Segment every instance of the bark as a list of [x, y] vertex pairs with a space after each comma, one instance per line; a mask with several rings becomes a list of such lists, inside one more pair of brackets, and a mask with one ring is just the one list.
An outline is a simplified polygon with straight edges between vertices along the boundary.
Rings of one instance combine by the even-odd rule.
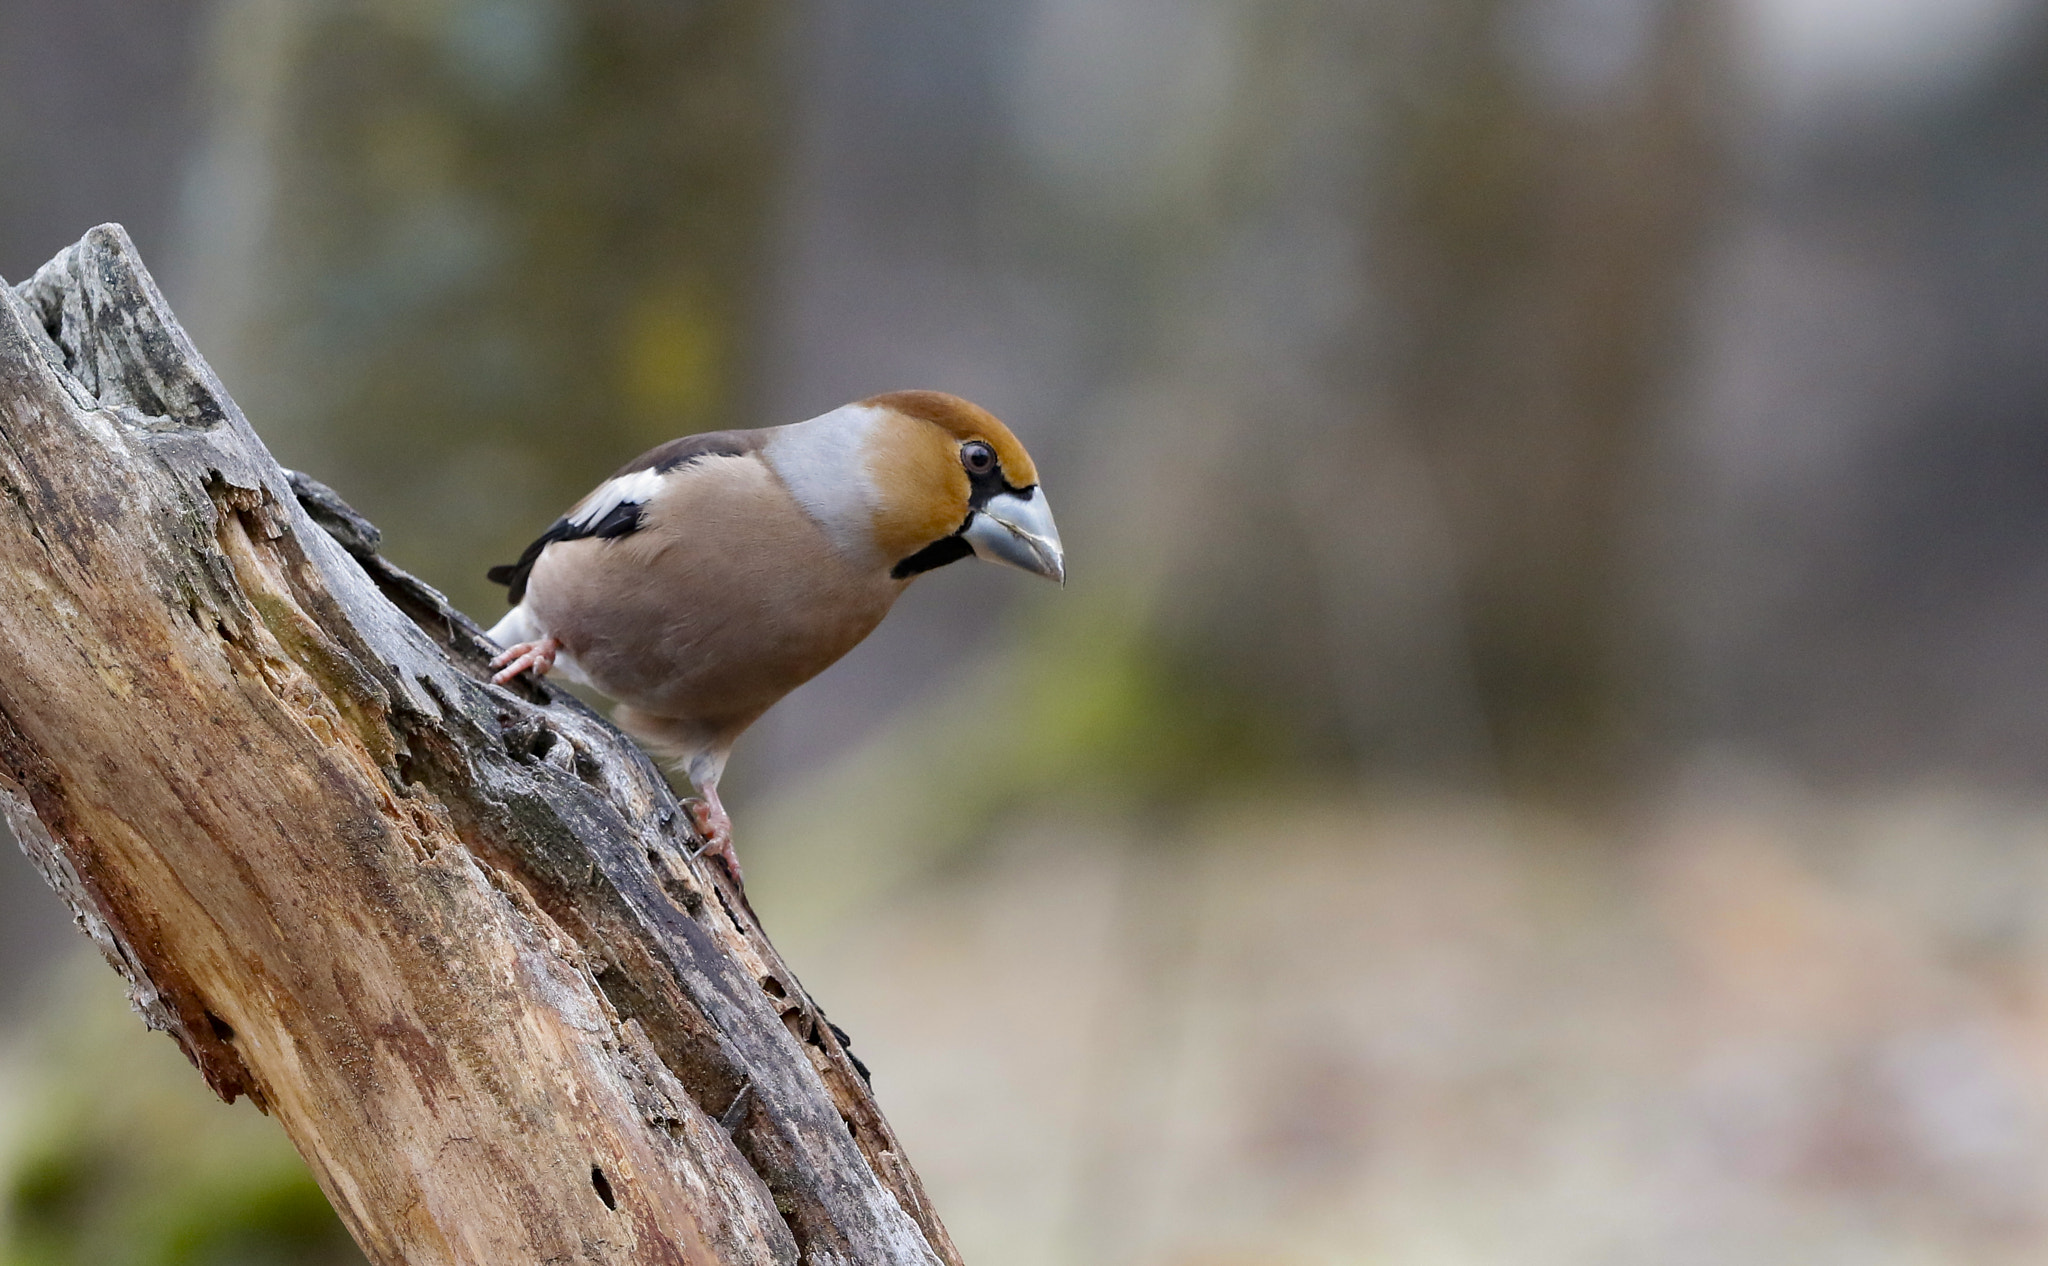
[[120, 973], [148, 1024], [169, 1033], [223, 1099], [246, 1095], [281, 1122], [370, 1259], [378, 1263], [957, 1262], [958, 1258], [840, 1036], [800, 987], [722, 871], [691, 859], [688, 822], [654, 766], [609, 724], [554, 689], [489, 686], [478, 629], [432, 590], [379, 558], [376, 531], [320, 485], [279, 468], [175, 321], [120, 228], [102, 226], [0, 301], [0, 803], [28, 853]]

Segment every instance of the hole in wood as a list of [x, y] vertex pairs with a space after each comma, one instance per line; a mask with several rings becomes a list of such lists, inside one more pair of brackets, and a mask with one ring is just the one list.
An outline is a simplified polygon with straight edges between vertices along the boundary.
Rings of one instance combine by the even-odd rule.
[[228, 1023], [209, 1010], [205, 1012], [205, 1017], [215, 1038], [224, 1043], [232, 1042], [235, 1037], [235, 1031]]
[[788, 995], [787, 991], [776, 977], [769, 975], [761, 978], [759, 982], [764, 990], [773, 997], [780, 999], [786, 999]]
[[607, 1209], [615, 1211], [617, 1207], [614, 1193], [606, 1175], [601, 1168], [594, 1166], [591, 1171], [591, 1183], [596, 1193]]

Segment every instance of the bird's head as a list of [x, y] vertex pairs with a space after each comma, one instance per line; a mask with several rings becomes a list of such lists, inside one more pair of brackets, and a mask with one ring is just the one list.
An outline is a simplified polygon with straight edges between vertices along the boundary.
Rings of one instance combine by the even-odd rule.
[[936, 391], [902, 391], [872, 397], [808, 422], [789, 427], [767, 445], [766, 454], [805, 508], [845, 547], [866, 550], [902, 580], [972, 555], [1064, 582], [1063, 549], [1033, 462], [1011, 431], [993, 415], [964, 399]]

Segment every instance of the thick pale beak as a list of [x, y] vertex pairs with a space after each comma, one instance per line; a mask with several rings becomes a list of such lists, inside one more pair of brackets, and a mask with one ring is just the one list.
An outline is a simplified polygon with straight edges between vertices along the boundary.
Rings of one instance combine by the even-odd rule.
[[1056, 526], [1041, 489], [1034, 487], [1022, 493], [1003, 492], [991, 498], [985, 507], [974, 514], [962, 534], [978, 558], [1003, 563], [1064, 583], [1063, 551]]

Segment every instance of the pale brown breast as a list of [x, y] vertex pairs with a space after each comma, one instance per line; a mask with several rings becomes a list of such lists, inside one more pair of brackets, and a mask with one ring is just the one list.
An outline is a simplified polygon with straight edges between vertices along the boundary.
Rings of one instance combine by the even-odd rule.
[[684, 720], [705, 730], [737, 733], [783, 696], [845, 654], [878, 625], [905, 585], [836, 551], [819, 527], [797, 506], [764, 462], [752, 455], [704, 458], [676, 472], [670, 485], [645, 507], [642, 528], [624, 537], [556, 542], [535, 563], [526, 600], [540, 625], [561, 640], [593, 686], [641, 711]]

